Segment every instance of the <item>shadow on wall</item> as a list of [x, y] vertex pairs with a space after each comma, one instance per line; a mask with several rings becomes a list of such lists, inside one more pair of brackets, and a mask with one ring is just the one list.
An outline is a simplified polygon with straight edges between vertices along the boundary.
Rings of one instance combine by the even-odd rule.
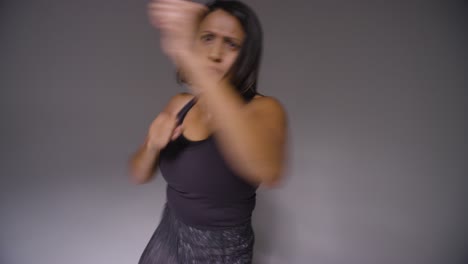
[[253, 226], [255, 233], [255, 237], [254, 256], [253, 263], [258, 264], [269, 264], [290, 263], [293, 258], [293, 245], [295, 244], [293, 240], [296, 235], [292, 212], [287, 208], [282, 207], [278, 201], [278, 193], [274, 190], [263, 190], [259, 189], [257, 193], [257, 202], [256, 207], [253, 213]]

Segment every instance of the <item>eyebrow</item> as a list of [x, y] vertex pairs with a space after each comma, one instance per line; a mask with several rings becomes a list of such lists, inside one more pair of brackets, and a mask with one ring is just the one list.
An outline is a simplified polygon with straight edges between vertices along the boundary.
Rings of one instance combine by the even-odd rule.
[[[241, 42], [241, 40], [237, 38], [229, 36], [223, 36], [223, 39], [228, 40], [234, 40], [238, 42]], [[205, 30], [201, 32], [201, 34], [205, 33], [209, 33], [215, 35], [219, 35], [214, 32], [206, 30]]]

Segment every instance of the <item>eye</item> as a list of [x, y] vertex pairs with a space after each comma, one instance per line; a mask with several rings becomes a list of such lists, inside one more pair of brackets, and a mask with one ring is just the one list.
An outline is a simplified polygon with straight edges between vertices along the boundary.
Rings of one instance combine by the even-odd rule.
[[227, 44], [230, 49], [235, 50], [239, 49], [240, 47], [241, 46], [236, 43], [232, 41], [227, 41]]
[[214, 39], [214, 36], [211, 34], [206, 34], [201, 36], [201, 40], [204, 42], [208, 42]]

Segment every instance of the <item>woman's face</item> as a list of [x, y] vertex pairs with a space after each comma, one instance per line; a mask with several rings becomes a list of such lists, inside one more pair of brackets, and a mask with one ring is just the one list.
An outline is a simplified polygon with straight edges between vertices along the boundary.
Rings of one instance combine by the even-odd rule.
[[240, 23], [236, 18], [225, 11], [218, 9], [208, 14], [201, 22], [197, 33], [194, 47], [197, 54], [201, 55], [204, 63], [202, 64], [206, 65], [208, 71], [219, 77], [219, 79], [223, 78], [232, 66], [238, 55], [245, 37], [245, 34]]

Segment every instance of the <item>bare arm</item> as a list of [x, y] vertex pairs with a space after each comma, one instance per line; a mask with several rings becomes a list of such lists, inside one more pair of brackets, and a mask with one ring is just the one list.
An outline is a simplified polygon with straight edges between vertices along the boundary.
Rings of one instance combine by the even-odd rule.
[[233, 169], [250, 181], [256, 183], [263, 183], [269, 186], [274, 186], [281, 178], [286, 162], [286, 133], [287, 123], [285, 110], [278, 101], [270, 97], [254, 99], [249, 104], [245, 104], [240, 96], [228, 82], [214, 82], [207, 77], [198, 79], [200, 87], [203, 87], [200, 94], [200, 102], [208, 113], [212, 115], [211, 125], [225, 157]]
[[143, 184], [150, 181], [156, 173], [160, 150], [150, 147], [147, 139], [131, 157], [129, 161], [129, 173], [133, 182], [137, 184]]

